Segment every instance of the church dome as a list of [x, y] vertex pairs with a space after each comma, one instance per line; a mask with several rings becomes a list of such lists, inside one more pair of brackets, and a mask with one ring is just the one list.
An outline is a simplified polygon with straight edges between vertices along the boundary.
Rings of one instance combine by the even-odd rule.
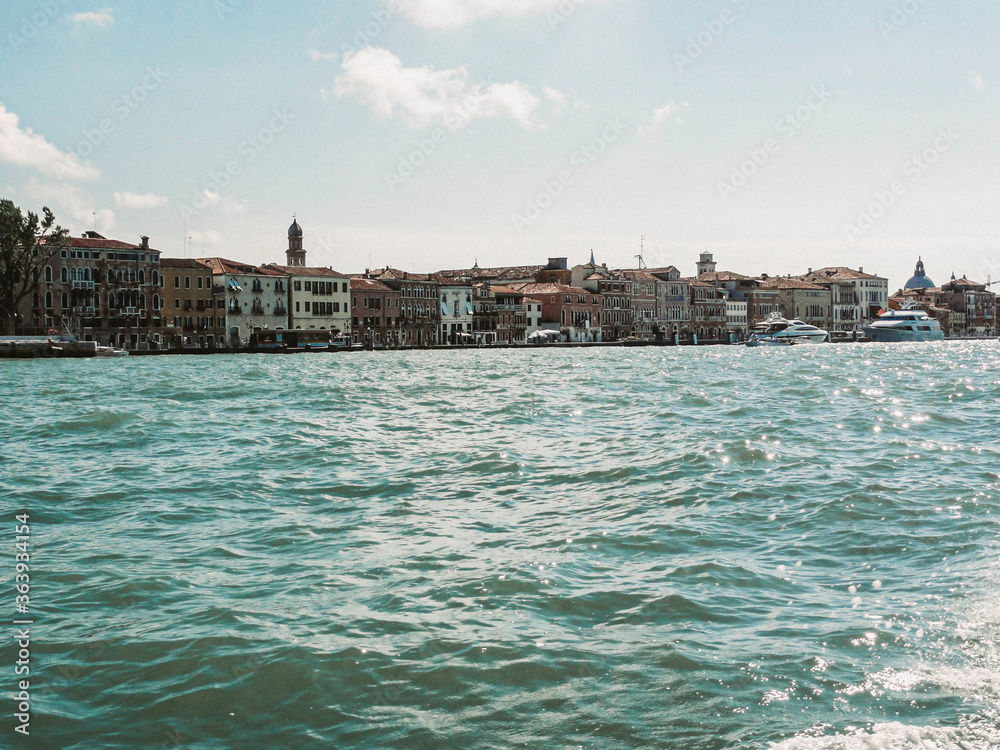
[[303, 233], [302, 229], [295, 219], [293, 217], [293, 222], [290, 226], [288, 230], [288, 238], [303, 238]]
[[925, 269], [921, 259], [918, 259], [914, 276], [909, 279], [904, 286], [904, 289], [928, 289], [936, 286], [932, 280], [925, 275]]

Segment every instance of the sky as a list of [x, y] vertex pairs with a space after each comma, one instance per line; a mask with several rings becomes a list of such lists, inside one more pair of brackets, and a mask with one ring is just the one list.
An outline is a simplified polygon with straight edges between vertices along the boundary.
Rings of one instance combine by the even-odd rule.
[[1000, 4], [978, 0], [829, 0], [818, 4], [783, 0], [303, 0], [294, 4], [251, 0], [117, 0], [7, 0], [0, 30], [0, 192], [27, 211], [49, 206], [74, 235], [89, 230], [136, 244], [143, 234], [168, 257], [221, 256], [254, 263], [282, 261], [293, 214], [303, 228], [308, 262], [352, 273], [386, 265], [412, 271], [541, 263], [554, 256], [624, 268], [675, 265], [688, 276], [702, 251], [713, 252], [720, 269], [749, 274], [798, 274], [827, 265], [846, 265], [888, 277], [893, 290], [904, 284], [920, 256], [939, 285], [954, 273], [983, 281], [1000, 276]]

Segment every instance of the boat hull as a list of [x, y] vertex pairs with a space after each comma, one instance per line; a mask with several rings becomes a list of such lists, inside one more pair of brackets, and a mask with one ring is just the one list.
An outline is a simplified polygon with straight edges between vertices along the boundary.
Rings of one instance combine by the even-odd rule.
[[863, 329], [867, 337], [874, 342], [913, 342], [940, 341], [944, 339], [944, 334], [942, 330], [922, 331], [916, 331], [898, 328], [868, 326]]

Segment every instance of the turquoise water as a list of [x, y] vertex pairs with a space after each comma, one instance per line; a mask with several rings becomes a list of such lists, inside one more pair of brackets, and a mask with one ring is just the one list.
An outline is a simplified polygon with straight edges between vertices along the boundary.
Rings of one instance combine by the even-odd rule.
[[[15, 509], [32, 519], [32, 737], [20, 744], [6, 709], [1, 745], [71, 748], [803, 748], [1000, 748], [1000, 544], [1000, 344], [946, 342], [920, 345], [840, 345], [768, 350], [738, 348], [419, 352], [329, 355], [174, 357], [63, 361], [0, 361], [0, 456], [5, 527], [12, 538]], [[11, 638], [4, 638], [4, 692], [13, 697]], [[13, 554], [5, 553], [0, 579], [12, 590]]]

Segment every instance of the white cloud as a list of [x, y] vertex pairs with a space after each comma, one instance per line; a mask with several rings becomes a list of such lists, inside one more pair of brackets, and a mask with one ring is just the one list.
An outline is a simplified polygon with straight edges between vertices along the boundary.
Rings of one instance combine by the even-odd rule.
[[[637, 128], [637, 133], [641, 136], [649, 135], [657, 130], [669, 119], [678, 112], [687, 107], [688, 103], [679, 105], [673, 101], [661, 107], [654, 109], [652, 116], [644, 124], [640, 124]], [[677, 122], [681, 122], [681, 118], [675, 118]]]
[[558, 110], [566, 106], [568, 99], [566, 94], [558, 90], [547, 87], [544, 87], [543, 92], [546, 99], [555, 105]]
[[345, 53], [342, 65], [343, 73], [336, 79], [333, 92], [338, 98], [353, 95], [372, 105], [377, 115], [386, 119], [397, 113], [411, 126], [423, 128], [439, 124], [456, 131], [476, 118], [508, 118], [529, 129], [534, 127], [534, 113], [541, 102], [528, 88], [516, 82], [496, 84], [473, 83], [464, 67], [436, 71], [429, 66], [404, 68], [399, 58], [386, 50], [369, 47], [356, 52]]
[[19, 118], [15, 113], [7, 111], [4, 105], [0, 102], [0, 160], [35, 168], [46, 176], [62, 179], [95, 179], [100, 173], [86, 163], [81, 163], [75, 154], [66, 154], [47, 141], [42, 135], [33, 133], [30, 128], [22, 129], [19, 125]]
[[96, 28], [105, 28], [114, 24], [113, 11], [110, 7], [105, 7], [97, 11], [91, 11], [74, 14], [72, 17], [72, 22], [78, 26], [86, 26]]
[[222, 195], [219, 193], [206, 189], [201, 192], [201, 201], [204, 208], [210, 208], [217, 207], [225, 210], [234, 211], [243, 211], [247, 207], [228, 197]]
[[94, 228], [95, 218], [97, 223], [97, 231], [102, 233], [113, 230], [116, 225], [116, 214], [110, 209], [98, 209], [95, 201], [78, 186], [62, 182], [42, 182], [33, 176], [28, 182], [26, 193], [34, 201], [51, 207], [58, 223], [65, 225], [69, 224], [64, 217], [67, 213], [78, 225], [90, 229]]
[[312, 48], [306, 50], [307, 54], [312, 61], [319, 62], [334, 61], [339, 58], [339, 53], [324, 53]]
[[970, 73], [969, 78], [975, 89], [980, 91], [985, 90], [985, 80], [982, 74], [974, 74]]
[[606, 0], [394, 0], [402, 13], [419, 25], [428, 28], [450, 29], [459, 27], [489, 16], [517, 17], [548, 12], [555, 12], [567, 15], [572, 13], [580, 6], [602, 2]]
[[129, 192], [113, 192], [117, 208], [151, 208], [166, 205], [168, 202], [168, 198], [164, 196], [159, 196], [151, 193], [143, 194], [137, 194]]

